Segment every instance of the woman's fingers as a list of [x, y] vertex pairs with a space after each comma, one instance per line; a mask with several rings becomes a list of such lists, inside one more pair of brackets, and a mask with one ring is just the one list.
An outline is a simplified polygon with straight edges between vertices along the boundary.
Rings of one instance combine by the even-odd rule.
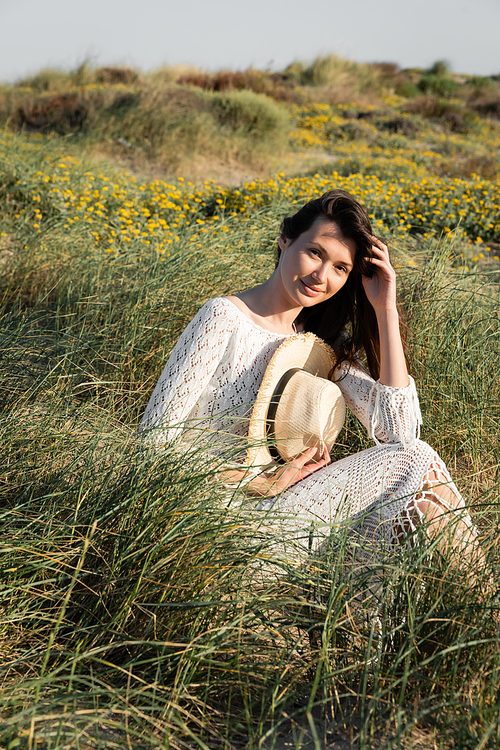
[[387, 245], [386, 245], [375, 237], [372, 237], [372, 251], [374, 255], [371, 257], [366, 257], [367, 262], [376, 262], [377, 260], [381, 260], [388, 263], [390, 265], [389, 253]]
[[330, 458], [327, 448], [326, 450], [327, 456], [317, 460], [312, 460], [317, 451], [317, 447], [312, 447], [307, 449], [284, 467], [277, 478], [274, 485], [276, 491], [280, 492], [284, 490], [322, 468], [329, 462]]
[[305, 466], [311, 459], [317, 451], [317, 447], [310, 447], [297, 456], [291, 463], [290, 461], [290, 466], [297, 468], [301, 468]]
[[363, 275], [362, 280], [363, 286], [368, 299], [374, 308], [376, 312], [381, 311], [393, 310], [396, 305], [396, 273], [390, 261], [389, 255], [387, 247], [382, 242], [372, 247], [374, 254], [372, 258], [365, 258], [373, 270], [372, 276]]
[[375, 257], [369, 258], [367, 256], [366, 260], [373, 265], [377, 265], [380, 267], [392, 267], [388, 259], [382, 258], [381, 259]]
[[372, 236], [372, 248], [373, 256], [364, 258], [374, 270], [373, 276], [370, 277], [366, 276], [363, 277], [363, 282], [365, 286], [365, 291], [369, 292], [366, 285], [370, 285], [371, 290], [375, 292], [375, 289], [380, 283], [385, 284], [393, 285], [396, 277], [395, 272], [390, 260], [388, 248], [383, 242]]
[[379, 256], [386, 257], [388, 256], [388, 250], [386, 246], [383, 246], [383, 249], [378, 246], [372, 245], [372, 253], [373, 251], [375, 257]]
[[325, 459], [321, 459], [313, 463], [305, 465], [302, 470], [307, 475], [314, 473], [320, 469], [326, 466], [327, 463]]
[[372, 241], [372, 249], [377, 249], [383, 252], [387, 252], [388, 254], [388, 246], [384, 243], [378, 238], [374, 236], [371, 237]]
[[382, 249], [373, 246], [374, 255], [370, 257], [366, 256], [365, 258], [368, 262], [375, 263], [380, 263], [385, 264], [392, 267], [390, 260], [389, 253], [387, 249], [388, 248]]

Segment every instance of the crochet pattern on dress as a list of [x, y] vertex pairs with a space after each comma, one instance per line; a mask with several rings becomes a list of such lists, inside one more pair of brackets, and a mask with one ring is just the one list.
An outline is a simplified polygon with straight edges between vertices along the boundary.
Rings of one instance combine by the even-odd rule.
[[[349, 408], [365, 427], [377, 445], [324, 467], [279, 495], [256, 503], [256, 508], [274, 519], [290, 540], [309, 550], [319, 548], [335, 524], [348, 523], [356, 534], [370, 543], [390, 546], [398, 543], [422, 521], [427, 503], [439, 501], [440, 510], [456, 511], [464, 534], [474, 532], [463, 501], [444, 464], [431, 447], [419, 439], [421, 416], [414, 380], [406, 388], [394, 388], [376, 382], [360, 364], [343, 363], [334, 377]], [[209, 429], [217, 432], [217, 451], [221, 453], [221, 435], [225, 435], [228, 453], [234, 445], [230, 437], [246, 438], [248, 419], [268, 363], [286, 336], [268, 331], [254, 323], [227, 298], [215, 298], [205, 304], [179, 337], [150, 399], [141, 424], [141, 431], [153, 445], [177, 440], [182, 430]]]

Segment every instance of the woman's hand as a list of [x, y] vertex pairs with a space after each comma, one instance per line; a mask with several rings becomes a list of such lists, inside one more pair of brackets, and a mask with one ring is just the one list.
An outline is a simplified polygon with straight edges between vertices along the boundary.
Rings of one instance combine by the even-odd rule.
[[320, 469], [325, 467], [331, 460], [328, 449], [325, 445], [323, 452], [323, 457], [316, 460], [314, 458], [318, 453], [318, 447], [310, 447], [293, 460], [279, 468], [269, 475], [264, 474], [249, 483], [246, 489], [252, 494], [263, 496], [272, 496], [277, 495], [302, 480], [306, 478]]
[[391, 264], [387, 246], [378, 239], [373, 237], [373, 242], [372, 249], [374, 257], [365, 260], [373, 266], [373, 274], [371, 277], [363, 276], [362, 281], [367, 298], [374, 308], [376, 313], [396, 310], [396, 275], [394, 269]]
[[[327, 465], [331, 460], [328, 448], [324, 446], [321, 458], [316, 458], [320, 452], [319, 447], [312, 447], [306, 450], [293, 460], [271, 472], [265, 472], [253, 478], [243, 486], [246, 492], [255, 496], [275, 496]], [[238, 483], [245, 480], [245, 469], [239, 470], [226, 470], [216, 477], [222, 481], [236, 487]]]

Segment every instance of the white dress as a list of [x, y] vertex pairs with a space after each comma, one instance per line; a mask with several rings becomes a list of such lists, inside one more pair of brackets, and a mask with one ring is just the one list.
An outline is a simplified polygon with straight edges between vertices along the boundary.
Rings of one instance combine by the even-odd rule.
[[[452, 505], [445, 499], [438, 504], [451, 513], [459, 513], [467, 528], [471, 529], [471, 522], [462, 499], [441, 459], [429, 445], [418, 439], [421, 417], [413, 378], [407, 388], [395, 388], [376, 383], [362, 367], [344, 363], [335, 377], [348, 407], [368, 430], [377, 445], [326, 466], [277, 496], [256, 502], [256, 509], [277, 520], [284, 535], [304, 549], [315, 550], [327, 539], [334, 527], [348, 523], [353, 533], [375, 546], [394, 545], [416, 528], [422, 516], [416, 498], [425, 498], [432, 483], [428, 477], [434, 472], [440, 472], [456, 499]], [[254, 323], [227, 298], [215, 298], [205, 304], [179, 337], [149, 401], [140, 428], [154, 444], [177, 440], [182, 430], [215, 430], [214, 444], [233, 458], [247, 435], [248, 419], [266, 368], [273, 354], [287, 336], [268, 331]]]

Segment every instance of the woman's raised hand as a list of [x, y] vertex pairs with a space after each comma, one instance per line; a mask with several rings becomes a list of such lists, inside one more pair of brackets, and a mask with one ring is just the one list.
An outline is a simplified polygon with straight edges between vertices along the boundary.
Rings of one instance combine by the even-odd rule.
[[387, 246], [377, 238], [373, 237], [372, 251], [375, 257], [366, 258], [367, 262], [373, 267], [373, 274], [371, 277], [363, 276], [362, 281], [367, 298], [374, 308], [376, 313], [390, 311], [396, 309], [396, 275], [389, 258], [389, 254]]

